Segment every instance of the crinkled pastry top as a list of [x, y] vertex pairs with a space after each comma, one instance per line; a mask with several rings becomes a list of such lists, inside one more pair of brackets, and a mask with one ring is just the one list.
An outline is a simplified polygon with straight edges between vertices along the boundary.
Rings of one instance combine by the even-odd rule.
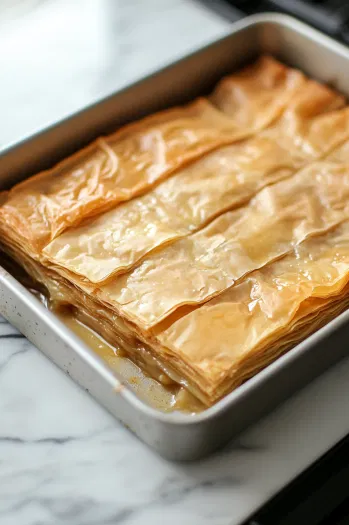
[[272, 361], [286, 349], [341, 311], [348, 302], [349, 248], [349, 110], [341, 94], [268, 57], [262, 57], [253, 64], [223, 79], [208, 97], [200, 98], [185, 106], [169, 109], [123, 127], [110, 136], [101, 138], [49, 170], [28, 179], [0, 196], [0, 244], [56, 296], [97, 319], [113, 342], [125, 338], [155, 357], [158, 363], [171, 369], [197, 397], [210, 404]]

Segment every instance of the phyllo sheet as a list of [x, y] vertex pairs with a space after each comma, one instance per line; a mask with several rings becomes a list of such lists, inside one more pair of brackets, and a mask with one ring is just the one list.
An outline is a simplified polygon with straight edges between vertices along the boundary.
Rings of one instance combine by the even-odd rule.
[[308, 80], [302, 90], [289, 104], [280, 118], [270, 127], [251, 138], [234, 145], [223, 147], [206, 155], [184, 168], [146, 194], [119, 205], [78, 227], [69, 229], [46, 246], [42, 253], [52, 262], [65, 267], [94, 283], [101, 283], [113, 276], [127, 271], [153, 250], [202, 228], [217, 216], [227, 210], [235, 208], [247, 202], [263, 187], [290, 176], [307, 164], [328, 154], [339, 144], [349, 138], [349, 112], [347, 108], [332, 111], [333, 97], [329, 97], [327, 88]]
[[173, 243], [148, 256], [134, 269], [97, 288], [95, 293], [105, 302], [116, 308], [121, 314], [145, 329], [155, 325], [177, 309], [185, 305], [199, 304], [220, 293], [247, 274], [290, 252], [295, 246], [311, 235], [319, 235], [349, 217], [349, 164], [336, 164], [324, 160], [310, 165], [293, 176], [278, 183], [264, 188], [245, 206], [221, 215], [202, 230]]
[[0, 194], [0, 247], [46, 290], [51, 308], [68, 308], [81, 320], [161, 382], [182, 384], [206, 405], [212, 404], [349, 306], [349, 109], [339, 93], [268, 57], [262, 57], [253, 64], [223, 79], [208, 97], [198, 99], [186, 106], [169, 109], [128, 125], [109, 136], [100, 139], [48, 171], [39, 174]]
[[335, 315], [346, 307], [349, 299], [346, 288], [349, 278], [349, 223], [345, 222], [327, 235], [310, 239], [302, 244], [291, 254], [247, 276], [243, 281], [207, 303], [178, 319], [157, 334], [158, 351], [165, 355], [169, 364], [180, 366], [182, 362], [186, 363], [186, 376], [190, 375], [191, 379], [209, 404], [256, 373], [272, 361], [285, 349], [313, 331], [312, 324], [319, 327], [333, 317], [332, 305]]
[[[5, 221], [12, 227], [20, 239], [30, 244], [33, 254], [69, 227], [77, 224], [143, 192], [181, 167], [209, 151], [244, 138], [266, 127], [276, 119], [306, 81], [302, 73], [281, 64], [270, 57], [262, 57], [252, 65], [228, 77], [220, 83], [209, 98], [200, 98], [185, 106], [165, 110], [123, 127], [110, 136], [102, 138], [63, 161], [52, 169], [28, 179], [11, 190], [1, 210], [0, 220]], [[343, 97], [328, 89], [331, 107], [343, 105]]]

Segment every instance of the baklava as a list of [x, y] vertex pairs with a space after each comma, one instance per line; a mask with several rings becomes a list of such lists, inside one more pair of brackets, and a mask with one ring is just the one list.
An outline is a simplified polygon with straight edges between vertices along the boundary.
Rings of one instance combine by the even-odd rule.
[[182, 385], [206, 406], [210, 406], [344, 310], [349, 304], [349, 111], [344, 96], [265, 55], [252, 64], [222, 80], [208, 97], [146, 117], [98, 140], [46, 172], [31, 177], [0, 196], [0, 244], [3, 252], [19, 263], [37, 284], [44, 287], [52, 308], [70, 308], [76, 317], [115, 347], [122, 348], [131, 359], [159, 381]]

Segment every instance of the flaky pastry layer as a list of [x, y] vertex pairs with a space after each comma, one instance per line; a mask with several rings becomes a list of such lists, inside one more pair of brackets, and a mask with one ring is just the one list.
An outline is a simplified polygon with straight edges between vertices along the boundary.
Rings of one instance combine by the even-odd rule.
[[185, 106], [166, 110], [129, 125], [97, 141], [50, 170], [29, 179], [0, 196], [0, 242], [4, 250], [46, 287], [52, 303], [74, 307], [83, 320], [112, 344], [121, 347], [150, 374], [163, 381], [182, 383], [206, 405], [212, 404], [346, 308], [349, 302], [349, 110], [342, 95], [269, 57], [263, 57], [250, 66], [222, 80], [208, 98], [200, 98]]

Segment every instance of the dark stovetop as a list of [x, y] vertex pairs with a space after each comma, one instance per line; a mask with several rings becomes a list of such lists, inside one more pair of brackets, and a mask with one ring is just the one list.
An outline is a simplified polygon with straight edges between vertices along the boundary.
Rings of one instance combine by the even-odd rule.
[[245, 525], [349, 525], [349, 435], [281, 492], [253, 517]]
[[224, 17], [232, 20], [236, 20], [250, 14], [261, 12], [270, 12], [274, 11], [289, 14], [317, 28], [344, 43], [349, 44], [349, 0], [201, 0], [201, 2], [218, 12]]
[[[343, 440], [268, 503], [244, 525], [349, 525], [349, 435]], [[321, 30], [345, 44], [349, 44], [349, 0], [198, 0], [226, 19], [235, 21], [253, 13], [275, 11], [289, 14]]]

